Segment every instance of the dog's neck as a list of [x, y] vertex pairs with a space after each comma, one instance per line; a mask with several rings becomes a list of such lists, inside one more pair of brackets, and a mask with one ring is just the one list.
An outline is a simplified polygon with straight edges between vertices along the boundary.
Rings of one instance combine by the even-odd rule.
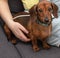
[[51, 22], [49, 23], [45, 23], [41, 21], [38, 19], [36, 21], [37, 24], [42, 25], [47, 27], [48, 26], [52, 23]]

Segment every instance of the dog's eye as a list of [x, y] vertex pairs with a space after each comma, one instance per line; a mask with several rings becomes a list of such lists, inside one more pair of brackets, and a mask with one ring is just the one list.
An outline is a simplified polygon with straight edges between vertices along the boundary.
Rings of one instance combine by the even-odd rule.
[[48, 8], [49, 13], [51, 10], [52, 12], [52, 8]]
[[39, 9], [39, 12], [43, 12], [43, 10], [41, 9]]

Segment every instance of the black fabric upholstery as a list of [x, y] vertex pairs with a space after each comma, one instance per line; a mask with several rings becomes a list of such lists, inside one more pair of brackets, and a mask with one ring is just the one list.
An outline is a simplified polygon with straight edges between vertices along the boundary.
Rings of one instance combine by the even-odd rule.
[[8, 0], [8, 1], [10, 8], [11, 12], [20, 12], [24, 11], [24, 8], [22, 3], [21, 0]]

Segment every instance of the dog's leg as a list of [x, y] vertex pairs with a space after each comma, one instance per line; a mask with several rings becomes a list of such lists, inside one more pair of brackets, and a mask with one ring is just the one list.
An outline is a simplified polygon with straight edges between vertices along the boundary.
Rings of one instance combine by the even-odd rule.
[[7, 36], [8, 40], [9, 42], [10, 40], [13, 44], [17, 44], [15, 43], [17, 42], [15, 38], [12, 37], [12, 33], [7, 26], [8, 25], [4, 25], [4, 30]]
[[32, 41], [33, 49], [35, 52], [39, 51], [40, 49], [37, 44], [37, 40], [34, 38]]
[[45, 49], [49, 49], [50, 47], [47, 43], [45, 39], [43, 42], [42, 40], [43, 48]]
[[34, 38], [33, 34], [31, 37], [33, 49], [35, 52], [39, 51], [40, 49], [37, 44], [37, 40], [35, 36]]

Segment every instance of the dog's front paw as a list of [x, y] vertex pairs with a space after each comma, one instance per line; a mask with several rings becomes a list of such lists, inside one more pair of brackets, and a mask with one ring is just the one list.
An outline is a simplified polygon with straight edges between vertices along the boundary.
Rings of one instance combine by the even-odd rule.
[[33, 46], [33, 50], [36, 52], [40, 50], [41, 49], [37, 46]]

